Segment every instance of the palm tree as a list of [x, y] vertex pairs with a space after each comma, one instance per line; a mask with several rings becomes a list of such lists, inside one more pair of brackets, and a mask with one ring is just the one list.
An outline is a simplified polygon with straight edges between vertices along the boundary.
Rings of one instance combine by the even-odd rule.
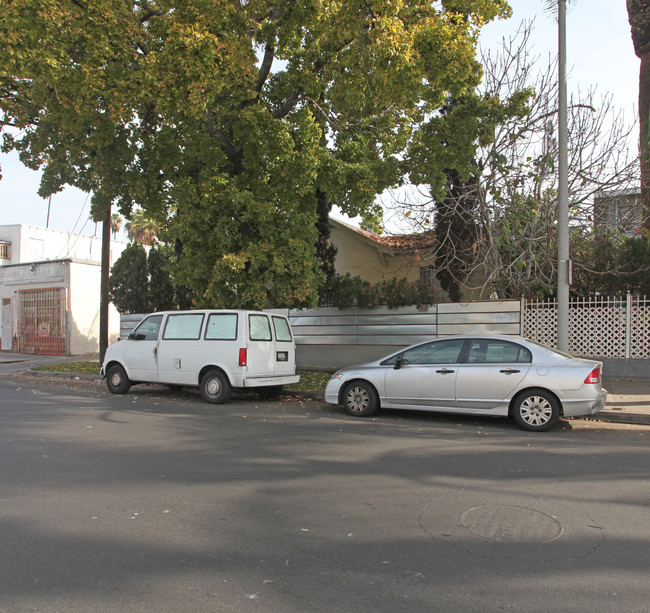
[[639, 113], [640, 135], [641, 183], [641, 192], [644, 214], [644, 226], [650, 241], [650, 5], [647, 0], [627, 0], [628, 17], [631, 27], [632, 39], [636, 55], [641, 59], [639, 86]]
[[125, 223], [125, 227], [129, 240], [144, 245], [155, 246], [160, 227], [151, 219], [146, 217], [143, 209], [137, 209], [133, 214], [131, 220]]
[[114, 240], [121, 229], [123, 224], [123, 218], [117, 213], [113, 213], [111, 217], [111, 230]]

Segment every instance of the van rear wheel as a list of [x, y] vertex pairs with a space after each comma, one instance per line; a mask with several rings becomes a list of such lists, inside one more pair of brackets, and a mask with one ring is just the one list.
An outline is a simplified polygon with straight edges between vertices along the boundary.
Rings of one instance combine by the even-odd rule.
[[220, 404], [226, 402], [230, 396], [232, 389], [226, 376], [221, 371], [215, 370], [210, 370], [202, 377], [200, 386], [202, 396], [206, 402], [214, 404]]

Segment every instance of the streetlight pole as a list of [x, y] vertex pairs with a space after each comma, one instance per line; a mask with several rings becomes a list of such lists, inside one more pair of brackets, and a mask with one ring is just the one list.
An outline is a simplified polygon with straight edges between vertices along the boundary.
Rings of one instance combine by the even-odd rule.
[[566, 0], [558, 0], [558, 126], [559, 165], [558, 170], [558, 254], [557, 287], [557, 349], [568, 353], [569, 319], [569, 271], [570, 267], [569, 250], [568, 180], [568, 136], [567, 103], [566, 37]]

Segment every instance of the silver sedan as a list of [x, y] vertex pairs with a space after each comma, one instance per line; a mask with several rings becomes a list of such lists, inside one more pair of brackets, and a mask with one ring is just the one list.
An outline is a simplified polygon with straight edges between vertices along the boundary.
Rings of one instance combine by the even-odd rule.
[[512, 417], [520, 427], [532, 431], [544, 431], [555, 425], [560, 418], [592, 415], [604, 407], [607, 393], [601, 384], [602, 363], [573, 357], [520, 337], [504, 336], [465, 336], [442, 338], [414, 345], [381, 359], [366, 364], [344, 368], [333, 375], [326, 387], [325, 401], [342, 406], [353, 416], [369, 416], [381, 408], [419, 410]]

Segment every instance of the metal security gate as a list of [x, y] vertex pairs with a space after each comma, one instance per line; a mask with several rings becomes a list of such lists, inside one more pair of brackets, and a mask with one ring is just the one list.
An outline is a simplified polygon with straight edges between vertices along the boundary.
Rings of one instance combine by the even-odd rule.
[[52, 289], [20, 290], [18, 294], [17, 349], [18, 353], [58, 355], [66, 355], [67, 351], [66, 334], [66, 288], [53, 288]]

